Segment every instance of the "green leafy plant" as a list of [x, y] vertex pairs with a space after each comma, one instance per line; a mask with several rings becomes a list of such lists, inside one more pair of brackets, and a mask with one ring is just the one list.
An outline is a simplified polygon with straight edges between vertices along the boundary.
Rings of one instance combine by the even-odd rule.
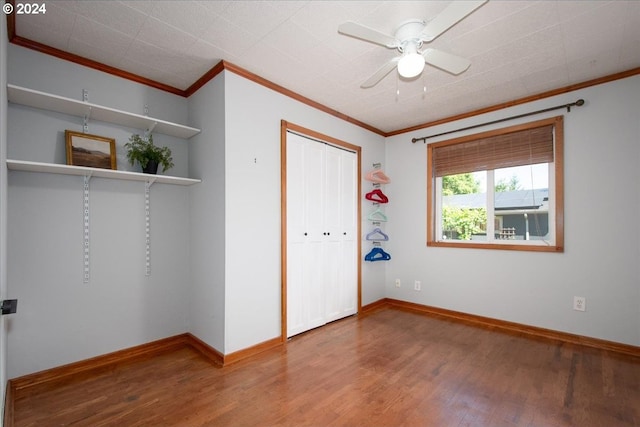
[[442, 183], [443, 195], [471, 194], [480, 192], [480, 184], [471, 173], [463, 173], [454, 175], [444, 176], [442, 179]]
[[128, 150], [127, 158], [132, 166], [137, 161], [143, 169], [146, 168], [149, 161], [154, 161], [163, 167], [163, 172], [173, 167], [174, 165], [171, 150], [167, 147], [159, 147], [153, 144], [153, 138], [151, 134], [146, 139], [137, 134], [133, 134], [129, 139], [129, 142], [123, 146]]
[[486, 223], [487, 219], [486, 209], [482, 208], [464, 208], [444, 206], [442, 210], [443, 222], [442, 227], [444, 232], [456, 232], [458, 240], [471, 240], [471, 235], [483, 232], [483, 227]]

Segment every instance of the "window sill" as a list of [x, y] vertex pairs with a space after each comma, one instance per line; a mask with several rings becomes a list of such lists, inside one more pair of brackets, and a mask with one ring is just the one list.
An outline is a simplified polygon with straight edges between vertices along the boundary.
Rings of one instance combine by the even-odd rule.
[[499, 243], [460, 242], [427, 241], [427, 247], [447, 247], [454, 248], [477, 249], [507, 250], [520, 251], [547, 252], [562, 253], [565, 249], [561, 246], [551, 245], [529, 244]]

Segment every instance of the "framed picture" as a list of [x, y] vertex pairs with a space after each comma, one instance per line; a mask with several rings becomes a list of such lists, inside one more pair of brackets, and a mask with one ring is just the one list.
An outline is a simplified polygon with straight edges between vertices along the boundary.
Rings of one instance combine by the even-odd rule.
[[68, 165], [84, 166], [107, 169], [117, 169], [116, 160], [115, 139], [67, 130], [65, 131], [66, 145], [66, 156]]

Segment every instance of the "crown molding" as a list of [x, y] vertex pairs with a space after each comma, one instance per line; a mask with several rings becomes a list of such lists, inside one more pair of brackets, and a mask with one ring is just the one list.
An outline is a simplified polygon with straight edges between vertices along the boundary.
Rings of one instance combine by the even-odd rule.
[[640, 74], [640, 67], [621, 72], [571, 85], [529, 96], [510, 101], [452, 116], [418, 125], [385, 133], [385, 137], [393, 136], [406, 133], [431, 127], [491, 112], [496, 111], [523, 104], [582, 89], [589, 87], [598, 85]]
[[185, 95], [183, 96], [189, 97], [199, 90], [203, 86], [218, 75], [223, 72], [225, 68], [224, 61], [217, 62], [217, 64], [204, 74], [195, 82], [185, 90]]
[[[15, 16], [13, 13], [11, 14], [6, 15], [7, 23], [7, 30], [8, 40], [11, 42], [16, 35], [15, 22]], [[10, 4], [14, 7], [15, 10], [15, 0], [8, 0], [4, 2]]]
[[[77, 55], [16, 35], [15, 15], [10, 13], [7, 17], [7, 30], [9, 42], [113, 75], [177, 95], [188, 98], [208, 82], [224, 71], [228, 71], [268, 88], [318, 110], [384, 137], [394, 136], [472, 117], [547, 98], [554, 96], [640, 74], [640, 67], [548, 91], [444, 118], [409, 127], [386, 132], [319, 103], [264, 78], [241, 67], [224, 60], [219, 62], [185, 90], [168, 85]], [[7, 3], [15, 4], [15, 0], [7, 0]]]
[[177, 95], [188, 98], [199, 89], [223, 71], [231, 72], [300, 102], [338, 118], [385, 137], [383, 131], [323, 105], [257, 75], [243, 68], [223, 60], [213, 67], [188, 88], [184, 90], [155, 81], [130, 72], [95, 61], [28, 39], [15, 35], [9, 41], [16, 45], [24, 47], [100, 71]]
[[319, 103], [286, 88], [261, 77], [245, 69], [226, 61], [223, 61], [224, 69], [275, 91], [279, 93], [331, 115], [382, 136], [386, 136], [385, 132], [381, 130], [362, 122]]
[[185, 91], [129, 72], [92, 60], [28, 39], [16, 35], [9, 41], [13, 44], [31, 49], [90, 68], [145, 85], [177, 95], [182, 96], [186, 96]]

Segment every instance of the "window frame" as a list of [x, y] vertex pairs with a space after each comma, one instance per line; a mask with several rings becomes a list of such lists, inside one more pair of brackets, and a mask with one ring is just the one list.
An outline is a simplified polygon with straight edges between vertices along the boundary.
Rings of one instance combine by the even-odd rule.
[[[564, 143], [563, 115], [554, 117], [456, 138], [427, 144], [427, 247], [447, 247], [525, 251], [548, 252], [564, 252], [564, 183], [563, 179]], [[433, 158], [433, 149], [440, 147], [463, 143], [475, 140], [544, 126], [553, 125], [554, 137], [554, 149], [553, 176], [549, 183], [549, 190], [553, 189], [554, 196], [548, 212], [550, 223], [555, 221], [555, 229], [554, 244], [544, 245], [509, 241], [505, 240], [504, 243], [496, 241], [481, 242], [477, 241], [445, 241], [436, 239], [436, 220], [438, 216], [436, 211], [440, 203], [436, 199], [436, 179], [434, 175]], [[488, 202], [492, 199], [490, 195]]]

